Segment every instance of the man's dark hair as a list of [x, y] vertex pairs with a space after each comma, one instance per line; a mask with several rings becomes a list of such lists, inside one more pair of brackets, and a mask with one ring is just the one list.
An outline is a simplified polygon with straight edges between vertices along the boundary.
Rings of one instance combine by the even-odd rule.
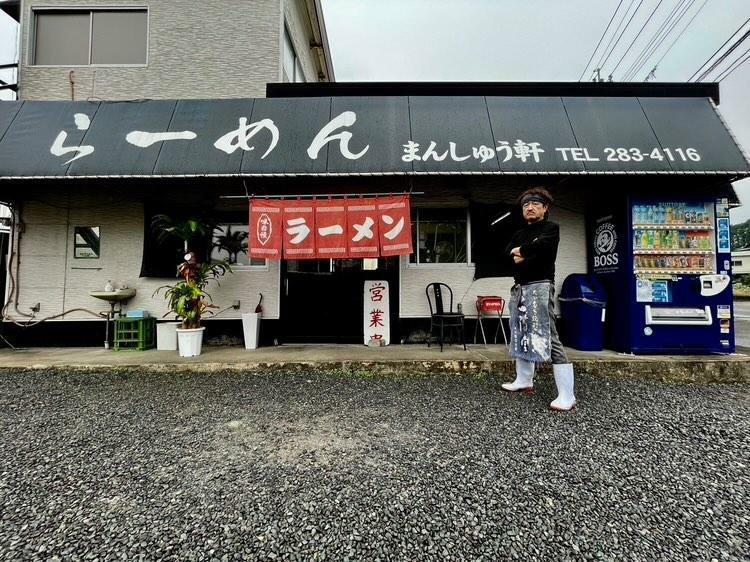
[[517, 200], [517, 204], [522, 205], [524, 200], [528, 197], [533, 197], [541, 199], [545, 205], [550, 206], [554, 201], [553, 197], [547, 189], [543, 187], [533, 187], [526, 190], [519, 196]]

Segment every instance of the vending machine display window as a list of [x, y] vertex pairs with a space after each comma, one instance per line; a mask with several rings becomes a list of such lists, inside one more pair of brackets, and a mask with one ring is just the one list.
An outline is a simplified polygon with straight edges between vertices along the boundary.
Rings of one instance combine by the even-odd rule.
[[632, 207], [633, 247], [633, 266], [635, 274], [701, 274], [715, 272], [715, 253], [714, 219], [712, 206], [704, 203], [690, 204], [683, 202], [666, 203], [637, 204]]

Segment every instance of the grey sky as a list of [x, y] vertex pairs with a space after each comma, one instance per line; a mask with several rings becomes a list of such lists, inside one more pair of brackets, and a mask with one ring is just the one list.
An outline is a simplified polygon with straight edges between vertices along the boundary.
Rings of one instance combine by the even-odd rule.
[[[620, 0], [322, 0], [337, 81], [574, 81], [578, 78]], [[750, 0], [709, 0], [705, 6], [656, 71], [656, 79], [662, 81], [685, 81], [750, 15]], [[721, 112], [746, 152], [750, 152], [750, 103], [746, 102], [750, 88], [750, 65], [750, 60], [721, 83]], [[667, 15], [682, 0], [662, 0], [652, 20], [614, 74], [614, 79], [618, 80]], [[611, 70], [660, 0], [643, 0], [638, 12], [604, 67], [603, 76]], [[0, 64], [14, 60], [17, 40], [15, 22], [0, 12]], [[750, 219], [750, 179], [735, 184], [745, 206], [732, 212], [734, 222]], [[676, 35], [675, 31], [635, 77], [642, 80]], [[631, 6], [628, 17], [640, 0], [624, 0], [606, 42], [627, 6]], [[694, 3], [677, 29], [681, 29], [704, 0], [689, 0]], [[12, 79], [11, 71], [0, 71], [0, 79]], [[735, 52], [742, 53], [750, 46], [750, 39]], [[0, 92], [0, 99], [9, 98], [9, 92]], [[590, 71], [583, 80], [591, 79]]]
[[[365, 0], [322, 0], [337, 81], [577, 81], [620, 0]], [[750, 15], [750, 0], [710, 0], [657, 68], [656, 79], [660, 81], [685, 81]], [[750, 60], [721, 83], [721, 112], [746, 152], [750, 152], [750, 105], [747, 101], [750, 88], [750, 65]], [[652, 19], [614, 74], [614, 79], [619, 80], [646, 43], [679, 0], [663, 0]], [[615, 66], [659, 0], [645, 0], [604, 67], [603, 77]], [[733, 211], [733, 221], [741, 222], [750, 218], [750, 179], [734, 184], [745, 206]], [[675, 30], [636, 76], [641, 81], [679, 32]], [[702, 0], [696, 0], [676, 30], [680, 30], [700, 7]], [[602, 46], [607, 42], [630, 0], [625, 0]], [[749, 40], [735, 52], [742, 53], [750, 46]], [[632, 14], [638, 4], [636, 0], [628, 14]], [[591, 80], [591, 71], [583, 79]]]
[[[17, 54], [17, 39], [18, 27], [15, 21], [4, 12], [0, 11], [0, 65], [16, 62]], [[15, 69], [4, 69], [0, 71], [0, 79], [10, 83], [15, 81]], [[13, 93], [7, 90], [0, 90], [0, 100], [7, 99], [13, 99]]]

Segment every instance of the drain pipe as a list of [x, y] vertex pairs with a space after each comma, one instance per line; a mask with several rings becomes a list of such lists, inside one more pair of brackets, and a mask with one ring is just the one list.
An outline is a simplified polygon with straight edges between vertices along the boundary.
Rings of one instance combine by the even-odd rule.
[[[18, 293], [19, 261], [20, 263], [19, 252], [21, 235], [23, 231], [23, 224], [20, 219], [22, 206], [21, 202], [16, 202], [8, 207], [11, 209], [11, 239], [9, 244], [8, 271], [9, 289], [6, 289], [7, 298], [4, 306], [2, 312], [3, 319], [7, 318], [7, 310], [8, 306], [12, 301], [14, 313], [27, 318], [33, 318], [34, 314], [29, 314], [22, 312], [18, 309]], [[15, 276], [13, 272], [15, 266]]]

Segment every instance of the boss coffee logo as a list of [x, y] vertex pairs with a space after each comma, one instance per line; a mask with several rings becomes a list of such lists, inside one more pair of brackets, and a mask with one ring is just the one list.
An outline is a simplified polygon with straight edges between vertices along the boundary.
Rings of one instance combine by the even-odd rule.
[[599, 267], [616, 266], [619, 262], [619, 256], [617, 252], [617, 235], [615, 229], [615, 225], [609, 222], [606, 222], [597, 227], [594, 237], [594, 247], [595, 251], [594, 262], [594, 267]]

